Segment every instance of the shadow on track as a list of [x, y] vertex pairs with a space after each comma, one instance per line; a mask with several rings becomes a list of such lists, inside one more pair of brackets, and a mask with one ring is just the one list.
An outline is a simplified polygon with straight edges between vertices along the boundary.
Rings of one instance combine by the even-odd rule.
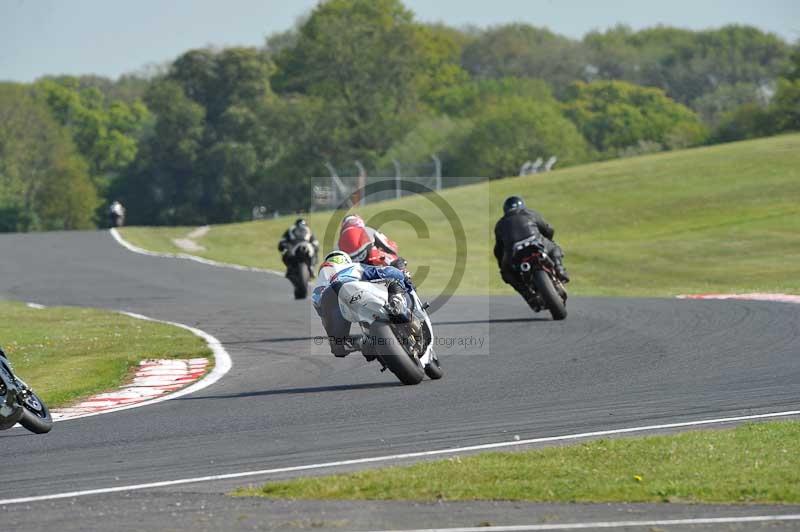
[[320, 336], [306, 336], [304, 337], [285, 337], [269, 338], [249, 340], [233, 341], [226, 341], [222, 343], [225, 345], [253, 344], [260, 343], [277, 343], [301, 341], [313, 341]]
[[438, 326], [451, 325], [488, 324], [516, 323], [527, 322], [547, 322], [554, 321], [550, 318], [540, 317], [529, 317], [525, 318], [492, 318], [480, 320], [447, 321], [436, 321], [433, 323], [434, 327]]
[[35, 436], [37, 435], [26, 431], [25, 432], [19, 431], [14, 432], [0, 432], [0, 439], [13, 438], [23, 437], [30, 436]]
[[403, 385], [398, 382], [378, 382], [374, 383], [312, 387], [289, 388], [248, 392], [224, 395], [182, 397], [175, 399], [176, 401], [193, 400], [218, 399], [243, 398], [252, 397], [283, 395], [306, 394], [332, 392], [372, 389], [395, 387], [402, 387]]

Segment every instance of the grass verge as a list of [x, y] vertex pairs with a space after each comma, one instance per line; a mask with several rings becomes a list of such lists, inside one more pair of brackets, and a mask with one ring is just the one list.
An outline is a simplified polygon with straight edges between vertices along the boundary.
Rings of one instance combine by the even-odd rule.
[[[584, 295], [665, 296], [691, 292], [783, 291], [800, 294], [800, 134], [790, 135], [597, 163], [547, 173], [443, 190], [441, 196], [454, 210], [463, 227], [467, 249], [464, 275], [456, 294], [512, 293], [500, 280], [491, 254], [493, 226], [499, 215], [503, 197], [519, 193], [557, 228], [556, 239], [566, 249], [566, 263], [572, 275], [571, 293]], [[388, 221], [382, 228], [397, 241], [412, 267], [427, 266], [430, 272], [416, 277], [422, 292], [441, 291], [456, 266], [454, 238], [448, 219], [424, 195], [369, 205], [357, 211], [366, 218], [380, 223], [380, 217], [397, 210], [420, 215], [431, 232], [420, 234], [405, 221]], [[282, 269], [275, 244], [294, 216], [275, 220], [214, 226], [199, 242], [207, 250], [198, 254], [212, 259], [252, 266]], [[124, 237], [140, 247], [160, 251], [179, 252], [170, 239], [186, 235], [191, 228], [124, 228]], [[308, 219], [322, 241], [333, 242], [334, 235], [325, 233], [332, 213], [314, 213]]]
[[19, 376], [32, 386], [51, 408], [69, 404], [79, 399], [120, 386], [141, 360], [155, 358], [181, 358], [210, 357], [211, 353], [204, 341], [190, 332], [173, 326], [140, 320], [112, 312], [88, 309], [54, 307], [43, 309], [32, 309], [21, 303], [0, 301], [0, 341]]
[[733, 429], [689, 432], [676, 435], [598, 440], [576, 445], [521, 452], [488, 453], [400, 467], [385, 468], [355, 473], [268, 483], [262, 487], [238, 489], [233, 495], [289, 499], [360, 500], [508, 500], [550, 502], [658, 502], [723, 503], [800, 503], [800, 422], [786, 421], [742, 425]]

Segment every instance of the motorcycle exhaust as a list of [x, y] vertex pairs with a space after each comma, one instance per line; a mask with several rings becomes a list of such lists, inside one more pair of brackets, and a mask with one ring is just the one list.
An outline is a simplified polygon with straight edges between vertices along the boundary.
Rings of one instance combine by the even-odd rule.
[[520, 269], [524, 272], [526, 272], [530, 271], [531, 267], [530, 263], [526, 262], [522, 262], [520, 265]]

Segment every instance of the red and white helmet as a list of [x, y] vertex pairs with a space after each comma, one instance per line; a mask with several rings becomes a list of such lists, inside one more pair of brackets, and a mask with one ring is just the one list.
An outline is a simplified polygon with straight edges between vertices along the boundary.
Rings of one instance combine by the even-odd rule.
[[346, 226], [343, 224], [338, 243], [338, 249], [348, 254], [355, 262], [362, 262], [366, 261], [368, 255], [374, 244], [373, 238], [367, 230], [359, 216], [354, 218], [357, 218]]
[[357, 227], [364, 228], [365, 224], [364, 220], [357, 214], [353, 214], [351, 215], [345, 216], [341, 223], [341, 231], [343, 231], [349, 227]]

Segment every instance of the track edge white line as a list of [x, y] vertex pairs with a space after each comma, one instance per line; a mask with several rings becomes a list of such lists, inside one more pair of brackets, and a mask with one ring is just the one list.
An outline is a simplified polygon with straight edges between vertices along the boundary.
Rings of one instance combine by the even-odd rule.
[[274, 275], [283, 276], [285, 273], [274, 270], [245, 266], [217, 261], [185, 253], [167, 253], [150, 251], [136, 246], [125, 240], [116, 228], [111, 228], [109, 231], [112, 237], [123, 247], [134, 253], [154, 257], [180, 259], [189, 260], [206, 265], [240, 271], [263, 273]]
[[512, 532], [595, 529], [669, 526], [677, 526], [684, 525], [688, 526], [722, 524], [755, 523], [760, 523], [784, 521], [800, 521], [800, 514], [775, 514], [773, 515], [760, 515], [717, 517], [707, 517], [676, 519], [658, 519], [635, 521], [607, 521], [518, 525], [471, 527], [437, 528], [433, 529], [410, 529], [379, 532]]
[[347, 466], [391, 462], [411, 459], [451, 455], [493, 449], [519, 447], [529, 445], [586, 439], [623, 434], [712, 425], [728, 424], [754, 420], [800, 416], [800, 410], [789, 411], [692, 421], [624, 428], [528, 439], [433, 450], [337, 461], [295, 466], [222, 474], [121, 486], [84, 490], [10, 499], [0, 500], [0, 506], [86, 496], [123, 492], [207, 482], [324, 469]]
[[214, 363], [214, 368], [201, 379], [184, 388], [162, 396], [132, 404], [109, 408], [101, 411], [82, 414], [64, 419], [53, 420], [56, 423], [60, 423], [142, 407], [160, 403], [199, 391], [212, 385], [218, 381], [231, 370], [233, 365], [231, 356], [216, 337], [200, 329], [176, 322], [157, 319], [140, 314], [118, 310], [114, 312], [136, 319], [168, 325], [187, 330], [203, 340], [212, 352]]

